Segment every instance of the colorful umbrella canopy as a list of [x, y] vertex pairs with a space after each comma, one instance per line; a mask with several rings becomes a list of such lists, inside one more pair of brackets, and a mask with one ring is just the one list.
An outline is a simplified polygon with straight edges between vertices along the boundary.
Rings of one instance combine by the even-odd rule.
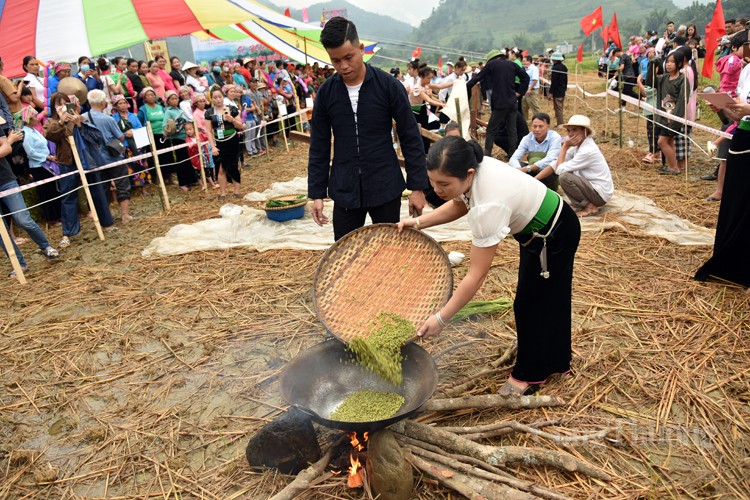
[[[207, 32], [197, 32], [192, 35], [202, 39], [214, 38], [226, 41], [237, 41], [252, 38], [274, 51], [298, 62], [312, 64], [316, 62], [321, 65], [331, 65], [328, 55], [319, 40], [321, 29], [306, 25], [302, 28], [285, 27], [278, 23], [273, 23], [260, 18], [220, 28], [212, 29]], [[378, 50], [377, 44], [364, 41], [365, 49], [365, 61], [369, 60]]]
[[22, 59], [30, 54], [42, 61], [75, 61], [80, 55], [93, 56], [127, 47], [144, 41], [199, 32], [256, 19], [262, 20], [273, 26], [291, 29], [311, 29], [310, 25], [299, 22], [275, 12], [250, 0], [0, 0], [0, 54], [5, 64], [5, 77], [23, 76]]

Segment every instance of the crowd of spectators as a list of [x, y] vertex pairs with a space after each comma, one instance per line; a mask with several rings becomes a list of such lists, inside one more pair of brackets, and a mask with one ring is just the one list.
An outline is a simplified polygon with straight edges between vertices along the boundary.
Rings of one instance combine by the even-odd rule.
[[[119, 140], [124, 146], [119, 154], [105, 147], [107, 164], [145, 152], [135, 146], [134, 131], [150, 124], [158, 151], [185, 144], [189, 147], [157, 154], [166, 179], [186, 192], [201, 182], [201, 162], [211, 186], [219, 190], [219, 198], [240, 197], [241, 166], [278, 144], [278, 137], [297, 125], [309, 131], [306, 112], [279, 123], [277, 119], [307, 107], [308, 100], [333, 73], [333, 68], [248, 58], [210, 61], [207, 66], [159, 56], [149, 61], [121, 57], [93, 59], [83, 55], [74, 64], [63, 62], [44, 65], [32, 55], [23, 58], [24, 77], [14, 82], [3, 76], [0, 59], [0, 112], [3, 139], [1, 167], [9, 169], [0, 191], [10, 189], [13, 182], [41, 181], [76, 169], [69, 141], [87, 123], [100, 131], [105, 143]], [[557, 153], [539, 149], [558, 142], [549, 116], [541, 112], [541, 99], [552, 101], [556, 126], [568, 125], [563, 115], [568, 73], [564, 55], [551, 49], [536, 57], [515, 47], [490, 51], [483, 60], [471, 64], [462, 57], [435, 70], [419, 59], [411, 60], [404, 73], [393, 67], [390, 73], [404, 84], [416, 121], [425, 129], [443, 133], [450, 119], [442, 110], [448, 105], [455, 80], [465, 80], [468, 90], [483, 79], [482, 95], [494, 116], [486, 124], [486, 154], [496, 145], [504, 149], [511, 164], [536, 176], [554, 159]], [[642, 161], [661, 164], [660, 174], [677, 174], [684, 170], [690, 151], [692, 129], [670, 118], [697, 119], [698, 59], [705, 56], [706, 44], [694, 24], [678, 26], [668, 21], [662, 34], [652, 31], [630, 36], [626, 47], [609, 46], [599, 57], [599, 74], [626, 97], [644, 100], [667, 115], [646, 111], [649, 152]], [[105, 230], [117, 230], [107, 199], [117, 203], [122, 224], [134, 220], [130, 210], [131, 190], [149, 195], [154, 162], [152, 157], [87, 175], [100, 221]], [[61, 223], [63, 236], [58, 246], [64, 249], [79, 232], [79, 176], [72, 175], [34, 188], [40, 204], [39, 217], [50, 224]], [[747, 20], [743, 18], [726, 22], [727, 35], [719, 40], [716, 65], [721, 81], [719, 90], [737, 97], [750, 84], [744, 68], [748, 61], [743, 52], [747, 38]], [[60, 253], [39, 235], [41, 231], [14, 196], [0, 199], [0, 210], [12, 214], [16, 229], [25, 229], [47, 257], [56, 259]], [[706, 200], [721, 200], [723, 168], [729, 141], [718, 140], [709, 145], [721, 162], [708, 180], [718, 180], [717, 190]], [[76, 96], [58, 92], [60, 81], [71, 76], [80, 80], [88, 91], [88, 99], [81, 103]], [[724, 131], [731, 133], [737, 121], [717, 109]], [[555, 173], [542, 176], [548, 185], [558, 186]], [[523, 159], [516, 154], [517, 145], [523, 145]], [[24, 241], [9, 225], [15, 241]], [[425, 154], [431, 142], [424, 140]], [[504, 81], [496, 86], [500, 72]]]
[[[77, 147], [87, 148], [82, 127], [94, 126], [106, 147], [102, 148], [96, 165], [89, 164], [87, 155], [81, 154], [86, 170], [150, 152], [149, 146], [138, 149], [133, 132], [150, 124], [157, 152], [187, 143], [188, 147], [159, 152], [157, 156], [166, 180], [185, 192], [201, 183], [201, 153], [208, 183], [219, 191], [219, 199], [226, 199], [231, 184], [233, 196], [240, 197], [240, 166], [250, 166], [250, 159], [278, 145], [280, 136], [298, 125], [308, 130], [307, 113], [280, 119], [307, 107], [307, 98], [313, 98], [320, 84], [333, 74], [333, 68], [248, 58], [211, 62], [208, 67], [161, 56], [149, 61], [120, 57], [111, 59], [82, 56], [75, 63], [61, 62], [44, 64], [29, 54], [23, 61], [24, 77], [13, 81], [2, 75], [3, 64], [0, 58], [0, 112], [2, 136], [0, 143], [0, 191], [10, 190], [30, 181], [42, 181], [77, 170], [69, 138], [74, 137]], [[99, 222], [105, 231], [118, 230], [109, 203], [115, 201], [121, 224], [134, 220], [130, 207], [132, 190], [150, 196], [149, 186], [156, 182], [153, 157], [143, 161], [134, 161], [86, 174]], [[79, 212], [92, 214], [79, 198], [80, 177], [71, 175], [33, 187], [33, 199], [39, 203], [35, 217], [51, 226], [61, 225], [63, 237], [57, 246], [64, 249], [81, 230]], [[24, 229], [48, 259], [61, 255], [47, 240], [42, 229], [29, 213], [23, 193], [18, 190], [0, 199], [0, 211], [12, 237], [14, 248], [23, 268], [27, 266], [19, 246], [26, 241], [18, 231]], [[58, 91], [61, 81], [69, 76], [81, 81], [86, 90], [86, 99]], [[198, 138], [202, 143], [202, 151], [198, 152]], [[119, 142], [123, 148], [108, 147]]]

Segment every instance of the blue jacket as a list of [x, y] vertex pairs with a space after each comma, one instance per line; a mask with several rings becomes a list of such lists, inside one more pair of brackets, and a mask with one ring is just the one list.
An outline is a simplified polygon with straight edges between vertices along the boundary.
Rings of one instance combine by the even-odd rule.
[[[404, 189], [425, 190], [428, 185], [424, 147], [418, 125], [410, 107], [406, 90], [392, 75], [366, 64], [366, 74], [359, 93], [356, 121], [347, 89], [339, 74], [332, 76], [320, 88], [316, 98], [311, 124], [311, 136], [308, 167], [308, 196], [313, 199], [331, 198], [341, 207], [349, 209], [379, 206], [400, 196]], [[396, 121], [397, 130], [406, 164], [407, 179], [405, 183], [392, 140], [392, 120]], [[333, 163], [330, 167], [331, 136], [335, 136]]]

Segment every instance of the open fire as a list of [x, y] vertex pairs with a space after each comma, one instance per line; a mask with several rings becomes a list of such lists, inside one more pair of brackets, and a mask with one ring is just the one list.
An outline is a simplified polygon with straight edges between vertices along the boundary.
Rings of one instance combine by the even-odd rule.
[[365, 452], [365, 444], [368, 439], [368, 432], [363, 433], [361, 442], [356, 432], [350, 432], [348, 436], [353, 449], [349, 454], [350, 464], [348, 475], [347, 485], [351, 488], [358, 488], [362, 487], [365, 480], [365, 473], [359, 458], [360, 458], [360, 454]]

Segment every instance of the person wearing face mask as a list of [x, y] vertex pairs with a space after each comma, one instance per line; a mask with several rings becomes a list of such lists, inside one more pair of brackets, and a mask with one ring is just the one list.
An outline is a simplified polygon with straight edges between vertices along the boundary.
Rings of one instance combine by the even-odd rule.
[[91, 60], [87, 57], [83, 56], [78, 59], [78, 65], [79, 71], [74, 76], [83, 82], [86, 86], [88, 91], [96, 89], [103, 89], [103, 86], [96, 73], [96, 69], [91, 64]]
[[229, 62], [225, 61], [221, 64], [221, 71], [219, 75], [219, 80], [217, 83], [221, 85], [222, 87], [226, 85], [233, 85], [234, 83], [233, 77], [230, 71], [231, 67]]
[[221, 67], [218, 61], [214, 60], [215, 61], [211, 61], [209, 70], [206, 74], [206, 78], [208, 85], [208, 87], [212, 87], [214, 85], [221, 85], [219, 76], [221, 72]]

